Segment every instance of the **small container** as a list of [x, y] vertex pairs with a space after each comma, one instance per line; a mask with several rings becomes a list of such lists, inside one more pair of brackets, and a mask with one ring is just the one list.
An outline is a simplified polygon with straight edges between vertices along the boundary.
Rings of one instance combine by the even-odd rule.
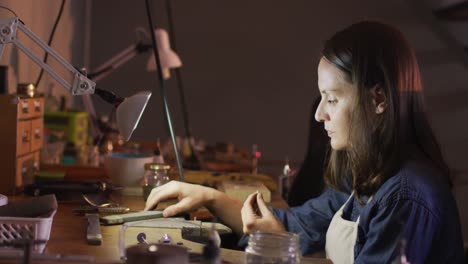
[[136, 187], [141, 191], [140, 187], [144, 184], [145, 164], [153, 162], [154, 158], [152, 155], [142, 154], [125, 153], [119, 152], [114, 152], [103, 155], [103, 159], [104, 167], [106, 172], [109, 177], [110, 183], [124, 187]]
[[301, 252], [299, 246], [299, 237], [297, 234], [284, 232], [285, 233], [263, 232], [258, 231], [249, 235], [249, 240], [247, 248], [245, 249], [246, 255], [246, 264], [261, 263], [267, 263], [298, 264], [301, 260]]
[[36, 92], [36, 87], [31, 83], [19, 83], [17, 87], [17, 92], [18, 96], [23, 97], [29, 98], [33, 98]]
[[170, 165], [165, 164], [153, 163], [147, 163], [146, 162], [145, 167], [143, 190], [144, 199], [146, 200], [150, 193], [153, 188], [160, 186], [170, 181], [170, 179], [168, 174], [169, 168], [170, 170]]

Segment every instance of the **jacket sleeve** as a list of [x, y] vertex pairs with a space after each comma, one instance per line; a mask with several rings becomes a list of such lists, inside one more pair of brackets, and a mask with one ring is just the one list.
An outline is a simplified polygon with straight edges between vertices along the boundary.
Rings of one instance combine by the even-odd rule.
[[293, 207], [289, 210], [279, 209], [274, 209], [273, 213], [283, 224], [288, 231], [299, 234], [301, 251], [303, 255], [306, 255], [320, 250], [324, 250], [326, 234], [327, 230], [332, 218], [337, 210], [345, 203], [350, 194], [336, 191], [328, 187], [323, 194], [318, 197], [309, 200], [302, 205], [303, 206]]
[[[390, 203], [376, 206], [375, 214], [369, 218], [369, 223], [360, 222], [359, 229], [365, 230], [358, 230], [358, 235], [355, 248], [355, 253], [359, 252], [355, 259], [355, 263], [391, 263], [399, 255], [402, 244], [402, 241], [406, 241], [403, 249], [408, 260], [412, 263], [427, 263], [427, 257], [430, 253], [432, 242], [436, 235], [434, 230], [439, 230], [439, 219], [422, 204], [413, 200], [403, 199], [397, 199]], [[366, 236], [362, 235], [367, 232]]]

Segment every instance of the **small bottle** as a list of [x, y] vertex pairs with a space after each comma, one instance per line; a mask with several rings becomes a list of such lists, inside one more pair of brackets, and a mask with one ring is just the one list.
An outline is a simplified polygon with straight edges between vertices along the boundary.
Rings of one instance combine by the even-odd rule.
[[157, 142], [157, 144], [155, 149], [154, 150], [154, 163], [160, 164], [164, 164], [164, 158], [161, 151], [160, 146], [160, 141], [158, 137]]
[[99, 122], [101, 129], [102, 132], [103, 130], [103, 136], [99, 140], [98, 145], [99, 143], [99, 151], [101, 155], [101, 159], [100, 163], [102, 164], [104, 155], [109, 154], [107, 153], [112, 153], [114, 148], [112, 140], [110, 134], [109, 117], [104, 115], [100, 117]]
[[290, 167], [288, 158], [286, 158], [285, 164], [283, 168], [282, 174], [278, 177], [278, 181], [279, 191], [282, 198], [286, 200], [288, 199], [288, 196], [291, 185], [292, 179], [291, 180], [292, 176], [296, 173]]
[[98, 167], [99, 165], [99, 156], [100, 158], [98, 146], [94, 145], [89, 145], [87, 146], [88, 156], [88, 165]]
[[152, 189], [162, 185], [170, 181], [170, 179], [168, 175], [168, 172], [170, 168], [170, 166], [165, 164], [151, 163], [147, 163], [146, 165], [145, 163], [145, 168], [143, 190], [144, 199], [146, 200], [149, 195], [150, 194]]
[[200, 158], [196, 151], [194, 147], [194, 138], [192, 137], [189, 138], [187, 137], [184, 138], [183, 151], [183, 167], [190, 170], [200, 170], [201, 168], [201, 163]]
[[251, 158], [252, 156], [251, 163], [251, 173], [254, 175], [256, 175], [258, 171], [258, 160], [261, 156], [261, 152], [259, 151], [258, 150], [258, 146], [257, 144], [253, 144], [252, 147]]
[[188, 137], [184, 137], [183, 142], [182, 152], [184, 159], [190, 157], [192, 154], [192, 150], [190, 144], [189, 139]]
[[299, 237], [297, 234], [284, 232], [284, 233], [265, 232], [257, 231], [257, 232], [250, 234], [247, 248], [245, 249], [246, 255], [246, 264], [263, 263], [273, 263], [296, 264], [300, 263], [301, 259], [301, 252], [299, 248]]

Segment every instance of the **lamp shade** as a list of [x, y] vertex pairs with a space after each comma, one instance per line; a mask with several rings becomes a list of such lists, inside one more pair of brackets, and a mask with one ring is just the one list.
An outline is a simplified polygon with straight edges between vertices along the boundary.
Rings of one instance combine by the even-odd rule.
[[124, 140], [127, 141], [129, 140], [133, 132], [136, 128], [142, 115], [151, 96], [151, 92], [147, 91], [142, 91], [130, 97], [124, 99], [118, 106], [116, 110], [116, 117], [117, 127]]
[[[155, 33], [161, 65], [163, 69], [177, 68], [183, 65], [178, 55], [171, 49], [168, 34], [166, 30], [159, 28], [155, 29]], [[154, 56], [153, 54], [149, 59], [147, 63], [147, 71], [156, 71], [157, 67]]]

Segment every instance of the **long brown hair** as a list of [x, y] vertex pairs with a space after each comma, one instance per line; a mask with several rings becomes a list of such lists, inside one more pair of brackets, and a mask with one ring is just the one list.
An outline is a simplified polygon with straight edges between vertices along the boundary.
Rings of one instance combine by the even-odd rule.
[[[323, 57], [347, 75], [357, 92], [356, 104], [351, 115], [350, 147], [345, 150], [329, 150], [329, 159], [325, 172], [325, 183], [339, 190], [345, 189], [346, 179], [351, 176], [353, 181], [353, 188], [357, 197], [374, 194], [387, 179], [396, 173], [408, 156], [411, 148], [415, 147], [436, 165], [449, 180], [449, 170], [443, 159], [440, 148], [427, 119], [424, 109], [423, 91], [419, 68], [414, 52], [400, 31], [385, 24], [377, 22], [366, 21], [355, 24], [337, 33], [326, 42], [322, 53]], [[383, 89], [386, 99], [386, 110], [375, 118], [375, 107], [372, 101], [371, 89], [378, 86]]]

